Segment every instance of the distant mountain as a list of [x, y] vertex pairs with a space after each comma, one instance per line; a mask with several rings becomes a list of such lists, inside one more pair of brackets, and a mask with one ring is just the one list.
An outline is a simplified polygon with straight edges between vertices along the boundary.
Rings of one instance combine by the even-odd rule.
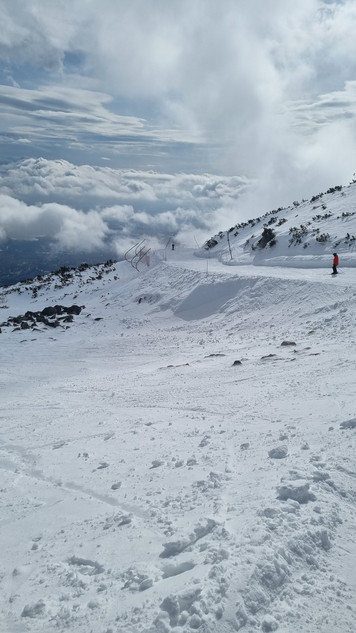
[[117, 259], [117, 254], [110, 249], [103, 251], [96, 251], [92, 253], [76, 251], [61, 251], [55, 252], [50, 239], [41, 237], [35, 240], [15, 240], [13, 239], [1, 244], [0, 255], [0, 286], [6, 286], [15, 284], [56, 270], [64, 266], [76, 267], [84, 263], [92, 265], [113, 258]]

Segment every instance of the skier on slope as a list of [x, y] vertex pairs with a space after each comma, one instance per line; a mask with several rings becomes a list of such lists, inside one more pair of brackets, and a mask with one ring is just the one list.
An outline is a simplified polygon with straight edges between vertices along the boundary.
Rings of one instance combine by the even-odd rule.
[[331, 274], [338, 274], [337, 267], [339, 264], [339, 258], [337, 254], [338, 253], [333, 253], [333, 273]]

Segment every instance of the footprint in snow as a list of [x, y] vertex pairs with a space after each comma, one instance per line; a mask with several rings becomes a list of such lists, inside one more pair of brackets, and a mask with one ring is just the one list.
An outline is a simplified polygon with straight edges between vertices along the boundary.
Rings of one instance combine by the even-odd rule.
[[284, 485], [278, 486], [277, 493], [278, 493], [277, 498], [283, 501], [290, 499], [296, 501], [300, 504], [306, 504], [310, 501], [315, 501], [316, 499], [315, 495], [309, 491], [310, 485], [309, 483], [303, 480], [297, 480]]
[[63, 440], [64, 441], [59, 441], [55, 442], [53, 446], [53, 450], [55, 450], [61, 448], [67, 444], [67, 442]]
[[46, 606], [44, 601], [40, 599], [37, 603], [30, 605], [26, 605], [23, 609], [22, 614], [21, 612], [21, 617], [27, 617], [25, 618], [35, 619], [43, 616], [44, 615], [45, 607]]
[[109, 463], [105, 462], [101, 462], [99, 466], [95, 469], [94, 468], [92, 472], [95, 472], [97, 470], [104, 469], [108, 467], [109, 467]]
[[164, 579], [176, 576], [186, 572], [194, 568], [196, 564], [191, 561], [187, 561], [185, 562], [180, 563], [182, 564], [173, 565], [175, 564], [165, 565], [163, 568], [163, 579]]
[[340, 427], [342, 429], [352, 429], [356, 428], [356, 418], [355, 418], [341, 422]]
[[133, 515], [130, 513], [124, 514], [118, 513], [114, 515], [106, 518], [106, 520], [103, 529], [106, 530], [110, 529], [112, 527], [120, 527], [131, 524], [133, 519]]
[[161, 460], [153, 460], [150, 469], [152, 469], [157, 468], [163, 465], [164, 465], [165, 462]]
[[268, 452], [269, 457], [272, 459], [282, 459], [287, 457], [288, 455], [288, 448], [285, 446], [280, 446], [272, 449]]

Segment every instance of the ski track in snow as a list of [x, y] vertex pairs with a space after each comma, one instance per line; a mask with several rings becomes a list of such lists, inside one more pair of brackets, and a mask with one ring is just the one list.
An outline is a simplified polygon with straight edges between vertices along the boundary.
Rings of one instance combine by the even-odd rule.
[[101, 282], [43, 291], [34, 299], [29, 291], [3, 293], [2, 318], [54, 303], [77, 301], [86, 307], [69, 329], [37, 332], [2, 330], [0, 459], [1, 503], [0, 631], [8, 633], [69, 631], [73, 633], [119, 633], [257, 632], [350, 633], [355, 630], [356, 480], [356, 429], [349, 421], [355, 419], [355, 289], [352, 271], [336, 281], [322, 277], [319, 270], [235, 268], [209, 261], [208, 275], [205, 262], [179, 250], [139, 275], [125, 263], [116, 264], [116, 280], [110, 274]]

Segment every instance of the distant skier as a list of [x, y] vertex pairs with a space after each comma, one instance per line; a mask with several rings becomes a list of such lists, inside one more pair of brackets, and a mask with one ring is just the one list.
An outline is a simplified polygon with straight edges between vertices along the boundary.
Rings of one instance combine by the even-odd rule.
[[331, 274], [338, 274], [337, 267], [339, 264], [339, 258], [337, 253], [333, 253], [333, 273]]
[[172, 243], [171, 250], [174, 251], [175, 247], [175, 245], [176, 244]]

